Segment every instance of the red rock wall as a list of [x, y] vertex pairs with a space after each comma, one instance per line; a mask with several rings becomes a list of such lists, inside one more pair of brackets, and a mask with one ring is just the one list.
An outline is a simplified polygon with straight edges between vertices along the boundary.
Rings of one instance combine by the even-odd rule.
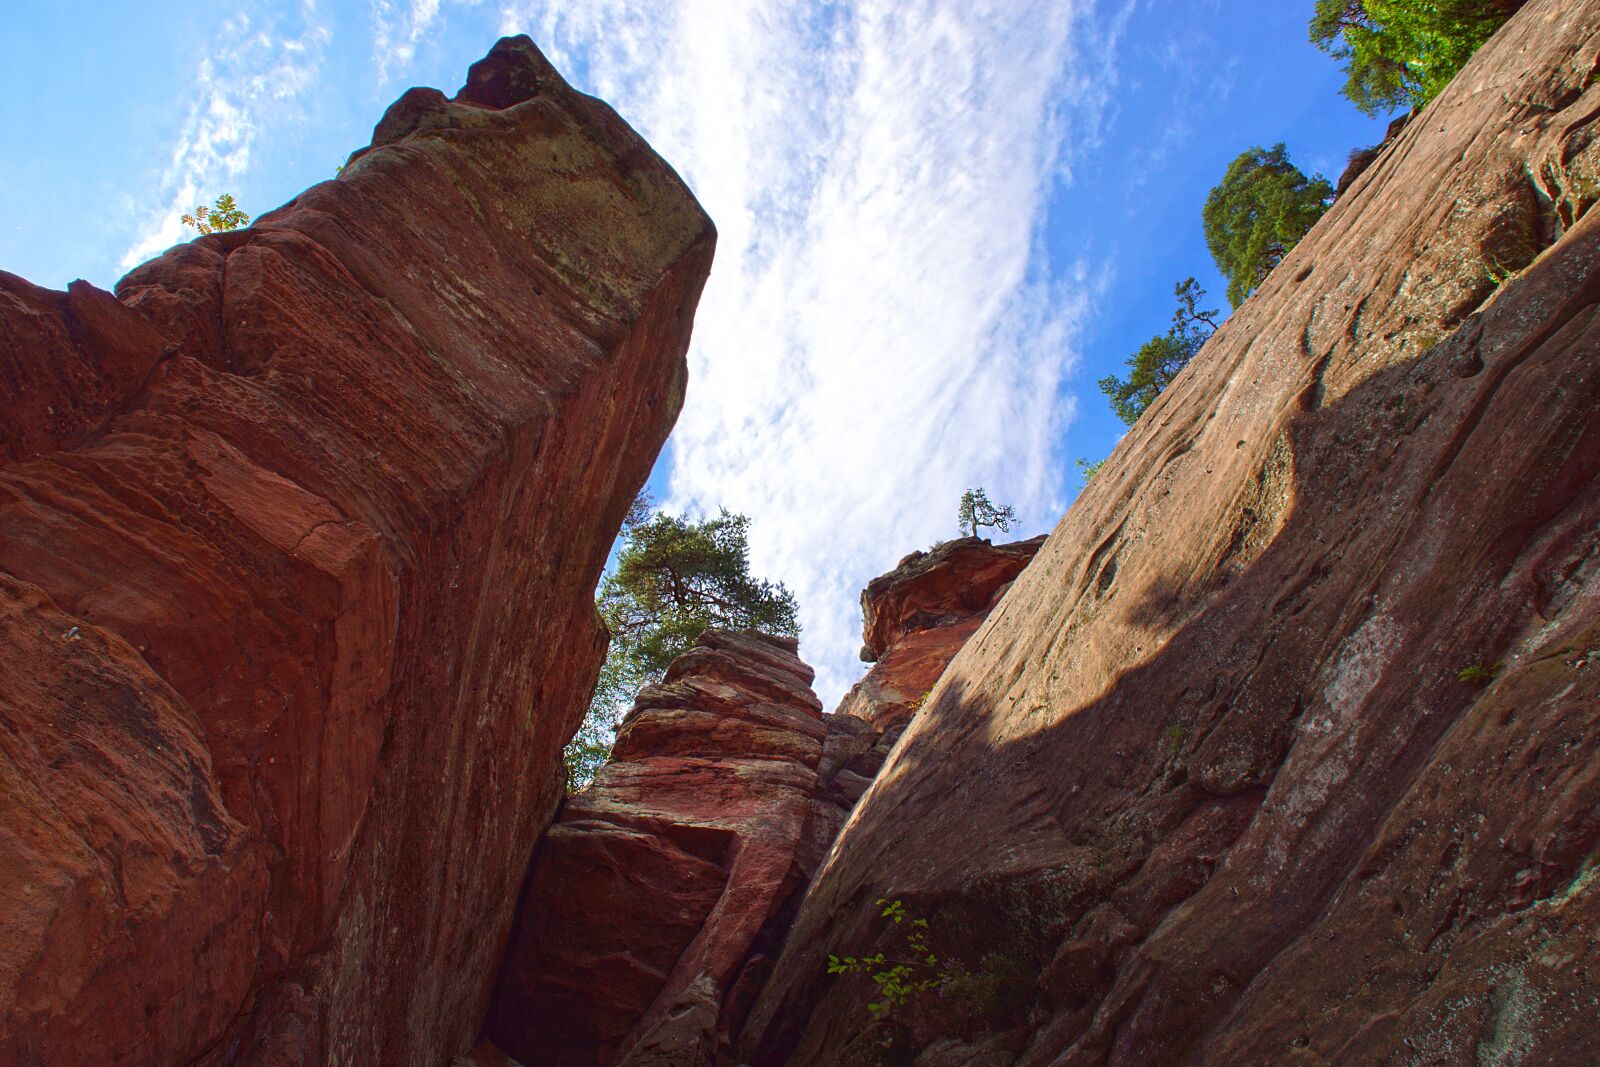
[[486, 1028], [487, 1036], [515, 1059], [544, 1067], [709, 1064], [747, 1003], [787, 925], [782, 910], [813, 872], [806, 856], [819, 768], [828, 731], [794, 640], [714, 630], [670, 667], [662, 684], [645, 688], [620, 730], [611, 758], [589, 789], [567, 800], [559, 819], [539, 845]]
[[[1593, 1059], [1600, 892], [1600, 219], [1587, 209], [1600, 194], [1600, 0], [1533, 0], [1381, 155], [1133, 428], [1001, 603], [949, 667], [858, 808], [805, 900], [781, 958], [738, 1044], [746, 1064], [1119, 1065], [1590, 1063]], [[940, 964], [970, 976], [873, 1022], [863, 979], [826, 976], [825, 954], [894, 946], [873, 902], [883, 896], [927, 917]], [[1457, 677], [1464, 667], [1498, 665], [1494, 680]]]
[[856, 716], [872, 724], [891, 747], [949, 663], [1045, 542], [1042, 538], [996, 546], [975, 537], [960, 538], [904, 557], [894, 570], [871, 581], [862, 593], [863, 641], [862, 658], [875, 666], [843, 699], [838, 713]]
[[834, 715], [823, 716], [793, 640], [709, 630], [696, 649], [671, 665], [663, 684], [642, 691], [593, 787], [568, 801], [536, 855], [485, 1031], [494, 1044], [527, 1063], [555, 1067], [731, 1064], [731, 1041], [787, 935], [795, 901], [826, 860], [840, 828], [917, 707], [904, 689], [924, 693], [1044, 540], [999, 546], [967, 537], [909, 557], [863, 592], [867, 649], [879, 662]]
[[677, 176], [606, 106], [572, 91], [524, 38], [500, 42], [452, 102], [432, 89], [407, 92], [344, 172], [242, 231], [199, 238], [132, 272], [110, 296], [80, 282], [61, 295], [0, 274], [0, 939], [0, 1062], [30, 1064], [256, 1063], [441, 1064], [472, 1047], [530, 850], [561, 795], [560, 748], [583, 712], [606, 641], [590, 599], [611, 540], [681, 406], [690, 320], [712, 253], [713, 229]]

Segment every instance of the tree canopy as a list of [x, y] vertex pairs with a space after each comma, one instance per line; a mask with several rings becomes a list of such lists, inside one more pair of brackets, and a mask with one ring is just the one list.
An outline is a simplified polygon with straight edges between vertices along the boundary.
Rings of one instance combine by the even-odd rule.
[[[1198, 306], [1207, 296], [1192, 276], [1174, 286], [1178, 305], [1167, 333], [1151, 339], [1126, 361], [1128, 377], [1107, 376], [1098, 383], [1119, 418], [1130, 427], [1199, 350], [1218, 325], [1218, 310], [1203, 310]], [[1085, 482], [1098, 470], [1100, 464], [1089, 465], [1080, 460]]]
[[566, 750], [569, 789], [586, 787], [608, 754], [617, 716], [643, 687], [659, 680], [674, 659], [690, 649], [706, 628], [757, 629], [770, 634], [798, 635], [797, 603], [784, 584], [752, 578], [748, 567], [748, 517], [723, 510], [715, 517], [697, 522], [653, 510], [643, 494], [630, 511], [614, 571], [602, 581], [596, 603], [612, 637], [596, 693], [585, 720]]
[[1473, 54], [1527, 0], [1317, 0], [1310, 28], [1311, 41], [1342, 62], [1348, 81], [1342, 92], [1364, 112], [1373, 115], [1396, 109], [1422, 107], [1442, 90]]
[[990, 502], [983, 488], [967, 489], [962, 496], [958, 508], [958, 523], [963, 534], [976, 537], [980, 528], [986, 527], [1006, 532], [1016, 517], [1014, 509], [1008, 505], [996, 505]]
[[1220, 184], [1209, 193], [1202, 212], [1205, 239], [1220, 271], [1228, 280], [1227, 299], [1237, 308], [1302, 238], [1328, 208], [1334, 188], [1321, 176], [1308, 177], [1289, 161], [1286, 146], [1281, 143], [1268, 150], [1255, 146], [1234, 159]]

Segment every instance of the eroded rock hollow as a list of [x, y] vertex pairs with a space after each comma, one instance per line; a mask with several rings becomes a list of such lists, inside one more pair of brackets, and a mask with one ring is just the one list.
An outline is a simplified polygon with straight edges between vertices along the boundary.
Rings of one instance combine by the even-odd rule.
[[715, 240], [711, 224], [677, 176], [605, 105], [571, 90], [525, 37], [500, 42], [454, 98], [417, 88], [396, 103], [344, 171], [241, 231], [198, 238], [131, 272], [111, 295], [79, 282], [60, 294], [0, 274], [0, 1062], [11, 1064], [444, 1064], [475, 1042], [527, 859], [561, 796], [560, 749], [585, 709], [606, 643], [591, 597], [614, 533], [677, 416], [685, 385], [684, 348]]

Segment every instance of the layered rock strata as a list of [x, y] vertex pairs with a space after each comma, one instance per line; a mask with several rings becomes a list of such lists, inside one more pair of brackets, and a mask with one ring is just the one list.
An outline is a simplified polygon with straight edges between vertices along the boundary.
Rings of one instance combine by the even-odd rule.
[[593, 787], [570, 799], [536, 855], [486, 1029], [494, 1044], [529, 1064], [593, 1067], [730, 1063], [730, 1042], [787, 934], [795, 902], [821, 866], [852, 807], [869, 785], [918, 702], [909, 693], [924, 693], [1043, 540], [998, 546], [968, 537], [908, 556], [863, 592], [865, 648], [878, 662], [833, 715], [822, 715], [793, 640], [709, 630], [696, 649], [673, 664], [662, 684], [642, 691]]
[[709, 1064], [756, 989], [786, 924], [783, 907], [809, 879], [817, 857], [807, 854], [821, 762], [829, 731], [793, 639], [713, 630], [670, 667], [662, 683], [644, 689], [620, 729], [612, 755], [590, 788], [571, 798], [539, 847], [486, 1027], [487, 1036], [518, 1061], [549, 1066]]
[[998, 546], [972, 536], [942, 543], [927, 552], [915, 552], [902, 559], [895, 569], [873, 580], [862, 592], [863, 634], [862, 660], [875, 665], [846, 696], [838, 711], [868, 721], [893, 744], [953, 657], [968, 640], [1045, 541], [1043, 537]]
[[681, 406], [690, 322], [712, 253], [714, 230], [681, 181], [607, 106], [572, 91], [524, 37], [500, 42], [453, 99], [427, 88], [408, 91], [342, 173], [240, 231], [198, 238], [133, 271], [110, 295], [81, 282], [58, 294], [0, 274], [0, 1063], [35, 1064], [248, 1063], [441, 1064], [470, 1049], [530, 852], [561, 795], [560, 748], [583, 713], [606, 645], [591, 597], [613, 535]]
[[[1600, 935], [1600, 220], [1600, 0], [1532, 0], [1396, 138], [1142, 417], [937, 685], [855, 813], [803, 904], [783, 954], [737, 1045], [744, 1064], [830, 1065], [881, 1060], [934, 1065], [1580, 1063], [1592, 1060]], [[959, 978], [874, 1020], [864, 978], [827, 976], [824, 956], [899, 945], [873, 901], [883, 896], [926, 918], [940, 970]]]

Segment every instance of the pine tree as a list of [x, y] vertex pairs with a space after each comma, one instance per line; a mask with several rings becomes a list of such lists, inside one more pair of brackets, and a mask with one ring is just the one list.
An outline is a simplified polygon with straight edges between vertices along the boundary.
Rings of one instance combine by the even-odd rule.
[[[1178, 303], [1168, 333], [1151, 339], [1126, 361], [1128, 376], [1125, 380], [1112, 374], [1100, 380], [1098, 385], [1107, 396], [1115, 413], [1122, 421], [1131, 426], [1195, 355], [1218, 326], [1217, 310], [1202, 310], [1199, 305], [1207, 296], [1192, 276], [1176, 285], [1175, 293]], [[1100, 467], [1097, 463], [1085, 471], [1084, 482]]]
[[670, 663], [692, 647], [706, 628], [754, 629], [777, 635], [798, 635], [797, 605], [792, 593], [782, 584], [751, 577], [748, 556], [749, 518], [723, 510], [717, 516], [698, 523], [653, 510], [644, 494], [631, 507], [615, 569], [601, 584], [596, 604], [612, 638], [596, 692], [585, 719], [566, 751], [569, 790], [585, 788], [607, 757], [619, 715], [642, 687], [660, 680]]
[[958, 509], [958, 524], [964, 535], [977, 537], [979, 528], [988, 527], [1006, 533], [1016, 518], [1015, 510], [1010, 505], [996, 505], [990, 502], [983, 488], [968, 489], [961, 498]]
[[1440, 92], [1471, 57], [1527, 0], [1318, 0], [1310, 27], [1311, 41], [1341, 61], [1349, 79], [1342, 92], [1364, 112], [1373, 115], [1397, 109], [1422, 107]]
[[1228, 279], [1227, 298], [1237, 308], [1304, 236], [1329, 207], [1334, 188], [1320, 175], [1308, 177], [1289, 161], [1286, 146], [1280, 143], [1271, 149], [1251, 148], [1236, 158], [1217, 187], [1208, 196], [1202, 214], [1206, 242], [1221, 273]]

